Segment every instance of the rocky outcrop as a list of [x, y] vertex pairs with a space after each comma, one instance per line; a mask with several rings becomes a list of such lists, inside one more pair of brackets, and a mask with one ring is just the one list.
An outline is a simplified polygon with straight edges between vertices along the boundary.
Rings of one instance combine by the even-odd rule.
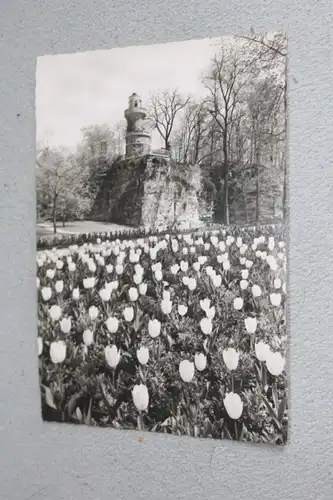
[[176, 164], [170, 158], [151, 154], [142, 157], [122, 159], [113, 164], [105, 177], [94, 204], [92, 215], [92, 219], [100, 221], [107, 221], [134, 226], [141, 226], [152, 228], [160, 228], [173, 226], [183, 228], [193, 228], [198, 227], [212, 215], [212, 205], [204, 199], [203, 194], [200, 167], [196, 165]]

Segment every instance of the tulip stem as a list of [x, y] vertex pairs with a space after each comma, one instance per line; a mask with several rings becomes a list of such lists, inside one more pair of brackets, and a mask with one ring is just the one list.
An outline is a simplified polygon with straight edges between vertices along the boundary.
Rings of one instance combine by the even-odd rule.
[[137, 419], [138, 430], [141, 431], [145, 430], [144, 429], [144, 421], [143, 416], [141, 412], [139, 412]]
[[235, 435], [235, 439], [238, 440], [239, 440], [238, 433], [238, 429], [237, 422], [238, 421], [234, 420]]
[[232, 376], [231, 383], [232, 387], [232, 391], [234, 394], [234, 377]]

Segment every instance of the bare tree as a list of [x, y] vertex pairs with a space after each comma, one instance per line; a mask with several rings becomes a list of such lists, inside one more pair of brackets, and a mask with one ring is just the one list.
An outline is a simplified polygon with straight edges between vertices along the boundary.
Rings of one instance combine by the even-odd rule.
[[97, 194], [104, 176], [112, 163], [124, 153], [125, 141], [125, 124], [120, 122], [112, 129], [107, 125], [92, 125], [82, 129], [83, 138], [77, 149], [77, 161], [80, 165], [82, 169], [86, 171], [86, 177], [88, 181], [87, 185], [90, 198], [93, 200]]
[[177, 160], [184, 163], [200, 163], [203, 157], [206, 156], [206, 150], [209, 144], [209, 138], [210, 118], [204, 102], [197, 103], [191, 102], [185, 107], [181, 123], [175, 141]]
[[37, 208], [46, 217], [51, 217], [55, 234], [57, 231], [57, 222], [60, 218], [64, 224], [69, 215], [79, 217], [88, 207], [88, 199], [84, 187], [85, 182], [84, 173], [76, 162], [75, 156], [61, 149], [52, 149], [47, 146], [37, 151], [37, 166], [36, 170], [37, 186]]
[[164, 142], [166, 150], [170, 151], [171, 147], [170, 141], [171, 135], [174, 130], [176, 117], [182, 109], [183, 110], [190, 101], [190, 97], [182, 97], [177, 89], [170, 92], [166, 91], [159, 92], [151, 96], [149, 104], [149, 108], [148, 119], [152, 125], [152, 127], [157, 129]]
[[[279, 86], [280, 84], [283, 94], [284, 118], [284, 123], [285, 135], [287, 128], [287, 46], [287, 40], [285, 34], [281, 32], [275, 34], [271, 36], [265, 35], [261, 35], [255, 34], [252, 30], [252, 35], [239, 37], [240, 38], [248, 42], [248, 47], [252, 56], [260, 62], [263, 68], [274, 70], [277, 77], [280, 77]], [[286, 154], [284, 154], [283, 177], [283, 215], [286, 219], [287, 203], [287, 169]]]
[[224, 201], [224, 223], [229, 226], [229, 185], [230, 163], [230, 138], [233, 130], [239, 121], [242, 114], [246, 112], [242, 110], [242, 93], [249, 79], [256, 76], [258, 71], [253, 60], [244, 57], [244, 51], [238, 48], [222, 48], [219, 54], [213, 58], [210, 74], [204, 78], [204, 83], [209, 93], [206, 103], [208, 110], [215, 122], [221, 134], [223, 163]]

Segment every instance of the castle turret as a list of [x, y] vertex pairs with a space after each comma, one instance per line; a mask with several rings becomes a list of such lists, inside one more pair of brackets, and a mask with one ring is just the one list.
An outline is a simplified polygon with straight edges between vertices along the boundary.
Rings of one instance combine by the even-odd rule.
[[129, 98], [129, 102], [128, 109], [126, 109], [124, 114], [127, 121], [126, 140], [126, 156], [128, 157], [150, 153], [151, 140], [151, 136], [149, 132], [146, 120], [147, 112], [142, 106], [142, 99], [134, 92]]

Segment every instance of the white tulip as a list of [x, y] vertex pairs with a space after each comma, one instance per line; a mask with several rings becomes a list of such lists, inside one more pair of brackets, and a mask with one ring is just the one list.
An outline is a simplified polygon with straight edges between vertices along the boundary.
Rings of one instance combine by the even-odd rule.
[[210, 308], [211, 300], [208, 298], [204, 298], [206, 299], [200, 300], [200, 305], [201, 309], [205, 312]]
[[160, 335], [161, 327], [161, 323], [156, 319], [152, 320], [149, 320], [148, 326], [148, 330], [149, 334], [152, 338], [156, 338]]
[[188, 310], [188, 307], [184, 305], [178, 305], [178, 312], [180, 316], [185, 316]]
[[193, 379], [194, 373], [194, 363], [189, 361], [190, 360], [183, 360], [179, 365], [179, 372], [181, 377], [183, 381], [187, 383], [189, 382]]
[[253, 285], [252, 287], [252, 291], [253, 297], [256, 297], [254, 298], [261, 296], [262, 292], [260, 286], [258, 285]]
[[212, 320], [215, 316], [216, 310], [214, 306], [212, 306], [212, 307], [206, 310], [206, 314], [207, 318], [211, 319]]
[[145, 411], [148, 409], [149, 401], [149, 395], [148, 390], [146, 386], [142, 384], [139, 384], [134, 386], [132, 392], [132, 396], [134, 404], [138, 411]]
[[55, 275], [55, 271], [52, 269], [48, 269], [46, 272], [46, 277], [52, 280], [53, 279]]
[[274, 376], [278, 376], [283, 372], [285, 365], [285, 359], [279, 352], [275, 352], [275, 353], [270, 350], [267, 354], [266, 361], [266, 365], [269, 372]]
[[95, 306], [91, 306], [89, 309], [88, 313], [90, 318], [92, 321], [96, 320], [99, 314], [99, 311], [97, 307]]
[[282, 297], [280, 293], [274, 293], [270, 294], [270, 301], [273, 306], [278, 307], [280, 306]]
[[125, 307], [123, 311], [123, 314], [125, 321], [130, 322], [133, 320], [134, 316], [134, 309], [131, 307]]
[[70, 332], [71, 328], [71, 319], [69, 318], [63, 318], [60, 322], [60, 328], [63, 333], [68, 334]]
[[227, 393], [223, 401], [224, 403], [225, 408], [230, 418], [234, 419], [235, 420], [239, 419], [242, 414], [243, 410], [243, 403], [239, 395], [235, 393], [231, 392]]
[[120, 360], [120, 353], [117, 348], [115, 344], [111, 346], [106, 346], [104, 350], [105, 356], [105, 358], [109, 366], [114, 369], [118, 364]]
[[238, 367], [239, 359], [239, 354], [234, 348], [230, 347], [231, 348], [225, 349], [223, 351], [222, 356], [228, 370], [234, 370]]
[[106, 319], [106, 324], [107, 328], [110, 333], [116, 333], [118, 329], [119, 325], [119, 322], [117, 318], [115, 317], [108, 317], [107, 321]]
[[163, 313], [167, 315], [171, 313], [172, 309], [172, 302], [167, 300], [162, 300], [161, 303], [161, 308]]
[[131, 287], [128, 292], [129, 297], [130, 301], [135, 302], [137, 300], [139, 295], [138, 292], [137, 288], [133, 287]]
[[206, 335], [211, 335], [212, 331], [212, 321], [211, 319], [206, 317], [206, 318], [201, 319], [200, 324], [201, 331]]
[[49, 287], [43, 287], [41, 290], [42, 297], [45, 302], [50, 300], [52, 295], [52, 289]]
[[254, 334], [257, 328], [257, 319], [254, 317], [248, 317], [244, 320], [246, 329], [249, 334]]
[[83, 333], [82, 339], [83, 337], [83, 342], [86, 346], [90, 346], [93, 342], [94, 338], [94, 334], [93, 334], [92, 330], [88, 329], [86, 329]]
[[143, 346], [136, 351], [136, 352], [138, 360], [142, 365], [146, 365], [149, 359], [149, 350], [147, 347]]
[[85, 289], [92, 289], [95, 285], [95, 278], [93, 277], [89, 277], [91, 278], [85, 278], [83, 281], [83, 285]]
[[224, 272], [225, 271], [229, 271], [231, 267], [230, 261], [224, 261], [222, 265], [223, 265]]
[[255, 351], [257, 359], [262, 362], [265, 362], [267, 358], [270, 351], [270, 346], [262, 341], [261, 341], [255, 344]]
[[60, 280], [55, 283], [55, 289], [57, 293], [62, 293], [64, 286], [64, 284], [62, 280]]
[[50, 348], [50, 355], [52, 362], [56, 364], [61, 363], [65, 360], [66, 354], [66, 345], [63, 341], [59, 340], [61, 341], [56, 341], [51, 343]]
[[111, 296], [111, 292], [110, 288], [104, 288], [99, 291], [99, 295], [102, 300], [102, 301], [107, 302], [110, 300]]
[[196, 355], [195, 353], [194, 363], [195, 361], [195, 366], [199, 372], [205, 370], [207, 362], [207, 360], [206, 356], [202, 353], [198, 353]]
[[241, 275], [243, 280], [247, 280], [249, 275], [249, 271], [247, 269], [243, 269], [245, 270], [242, 270]]
[[249, 284], [247, 280], [241, 280], [240, 283], [240, 287], [242, 290], [246, 290], [248, 288], [248, 284]]
[[243, 299], [240, 297], [236, 297], [233, 302], [234, 309], [239, 310], [241, 310], [243, 306]]
[[39, 335], [37, 338], [37, 342], [38, 356], [40, 356], [42, 354], [43, 350], [43, 341], [41, 337]]
[[186, 272], [188, 269], [188, 262], [182, 261], [180, 263], [180, 267], [182, 272]]
[[50, 309], [49, 308], [49, 313], [52, 320], [55, 321], [59, 320], [60, 317], [62, 313], [60, 306], [56, 305], [52, 305]]

